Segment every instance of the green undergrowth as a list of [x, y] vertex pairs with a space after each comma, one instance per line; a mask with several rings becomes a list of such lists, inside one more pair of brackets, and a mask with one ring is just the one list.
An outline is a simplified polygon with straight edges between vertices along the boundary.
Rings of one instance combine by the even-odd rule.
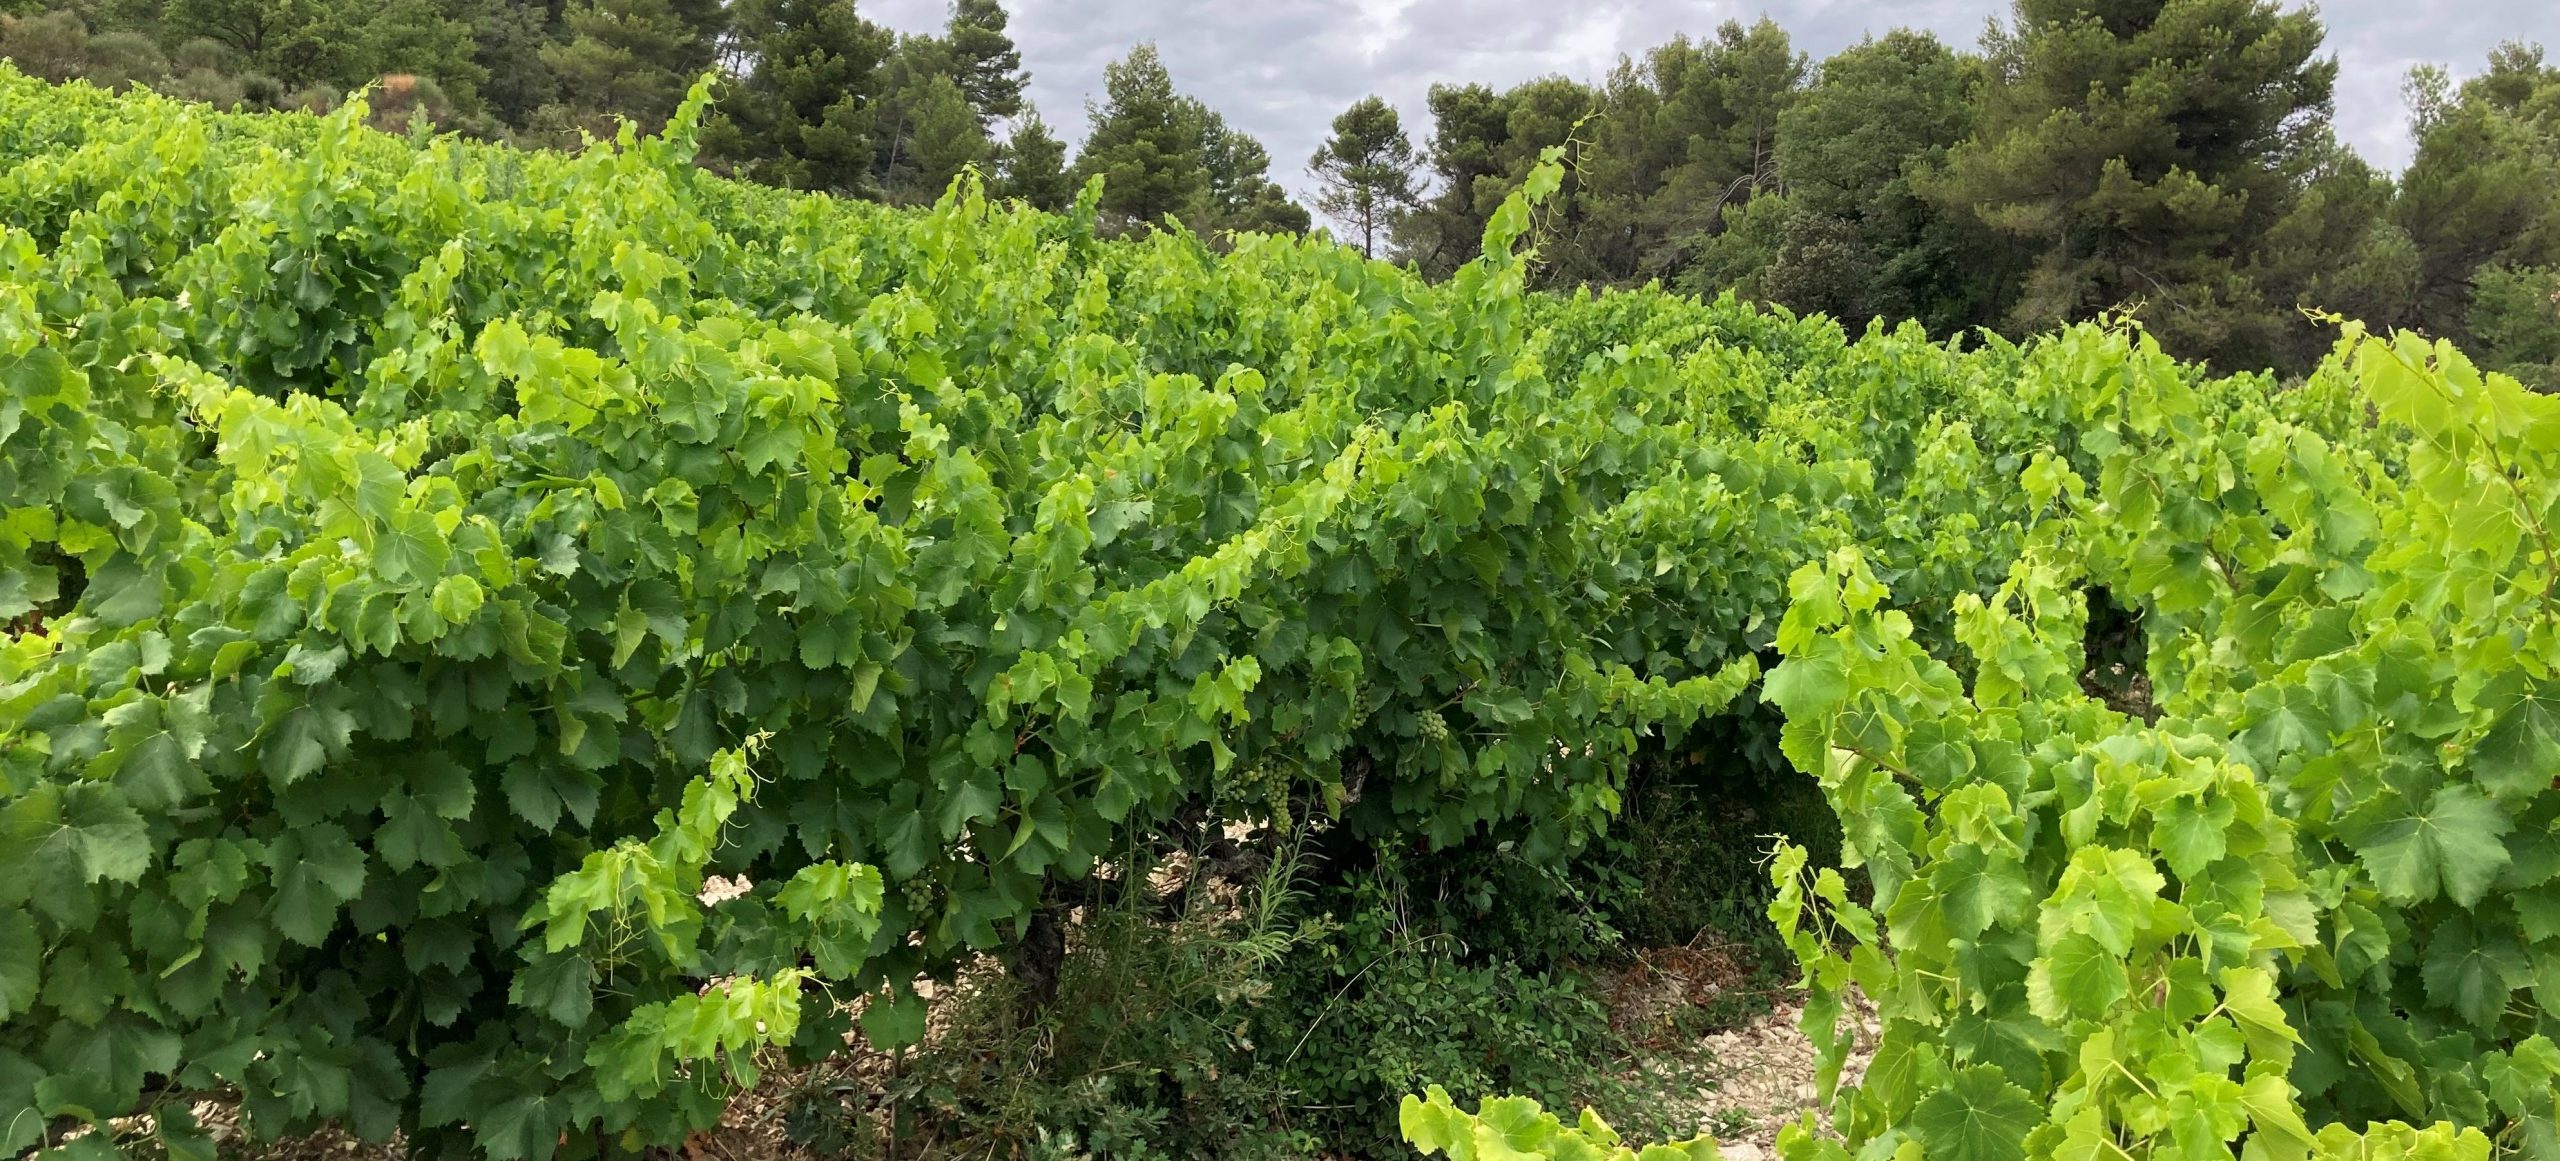
[[[1147, 884], [1075, 909], [1055, 999], [1028, 1018], [1017, 974], [994, 968], [964, 974], [934, 1006], [935, 1034], [882, 1067], [819, 1069], [787, 1094], [790, 1137], [823, 1153], [853, 1157], [1266, 1158], [1403, 1156], [1393, 1095], [1434, 1084], [1469, 1098], [1524, 1092], [1548, 1100], [1660, 1111], [1627, 1127], [1660, 1135], [1696, 1131], [1694, 1108], [1715, 1067], [1694, 1039], [1764, 1012], [1784, 986], [1785, 947], [1765, 917], [1769, 881], [1760, 857], [1780, 835], [1819, 847], [1837, 840], [1815, 788], [1781, 771], [1728, 784], [1701, 777], [1710, 749], [1661, 754], [1638, 780], [1624, 827], [1567, 868], [1546, 868], [1490, 845], [1445, 851], [1379, 852], [1303, 830], [1122, 867], [1108, 882]], [[1631, 1025], [1612, 1009], [1616, 974], [1657, 948], [1702, 945], [1727, 950], [1742, 973], [1706, 1004], [1684, 1001], [1649, 1025]]]

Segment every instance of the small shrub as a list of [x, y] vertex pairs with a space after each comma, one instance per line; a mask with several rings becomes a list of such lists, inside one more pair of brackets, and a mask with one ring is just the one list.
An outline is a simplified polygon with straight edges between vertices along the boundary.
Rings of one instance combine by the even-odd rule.
[[181, 72], [200, 70], [227, 72], [234, 70], [238, 56], [231, 47], [210, 37], [194, 37], [180, 44], [169, 56], [169, 64], [172, 69]]
[[241, 80], [226, 73], [202, 68], [192, 68], [178, 74], [156, 87], [165, 94], [182, 100], [200, 102], [222, 109], [236, 109], [247, 102], [247, 92]]
[[118, 90], [158, 81], [169, 74], [168, 62], [155, 42], [142, 32], [118, 31], [91, 37], [88, 46], [88, 61], [83, 74], [93, 83]]
[[56, 11], [35, 15], [0, 18], [0, 57], [13, 61], [22, 72], [50, 81], [61, 82], [84, 76], [88, 61], [89, 33], [78, 15], [69, 11]]

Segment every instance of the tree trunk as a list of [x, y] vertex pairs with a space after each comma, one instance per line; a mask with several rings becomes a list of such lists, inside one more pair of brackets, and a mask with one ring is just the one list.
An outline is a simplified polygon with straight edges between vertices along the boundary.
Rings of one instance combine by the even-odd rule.
[[1065, 953], [1064, 904], [1052, 899], [1044, 902], [1033, 912], [1017, 953], [1013, 974], [1021, 988], [1017, 998], [1017, 1026], [1028, 1027], [1040, 1020], [1055, 1003], [1058, 997]]

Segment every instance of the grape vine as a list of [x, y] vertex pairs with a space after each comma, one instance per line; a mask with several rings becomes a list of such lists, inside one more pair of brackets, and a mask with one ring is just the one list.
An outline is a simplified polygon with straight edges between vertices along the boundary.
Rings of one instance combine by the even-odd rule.
[[[1557, 188], [1553, 164], [1492, 221], [1485, 258], [1441, 286], [1319, 241], [1096, 236], [1091, 201], [1060, 217], [990, 203], [967, 181], [930, 211], [903, 212], [730, 184], [687, 164], [701, 92], [657, 139], [625, 134], [572, 157], [367, 131], [359, 104], [328, 118], [240, 116], [0, 74], [0, 698], [0, 1148], [203, 1150], [189, 1100], [230, 1093], [261, 1136], [332, 1122], [439, 1154], [596, 1155], [680, 1139], [774, 1048], [800, 1059], [922, 1035], [916, 980], [1009, 948], [1061, 889], [1183, 825], [1314, 811], [1375, 842], [1510, 842], [1522, 858], [1560, 859], [1606, 824], [1642, 740], [1724, 710], [1755, 682], [1798, 562], [1861, 543], [1921, 607], [1996, 580], [2017, 540], [2014, 495], [1938, 486], [1946, 473], [2008, 475], [2054, 439], [2056, 402], [2009, 390], [2019, 350], [1957, 351], [1906, 330], [1847, 343], [1834, 325], [1648, 293], [1560, 301], [1525, 291], [1531, 201]], [[749, 890], [704, 903], [708, 877]]]
[[[268, 1137], [331, 1121], [437, 1155], [596, 1156], [681, 1140], [767, 1061], [918, 1041], [921, 980], [1011, 948], [1068, 887], [1186, 826], [1314, 813], [1376, 843], [1509, 842], [1523, 859], [1561, 859], [1607, 824], [1638, 749], [1759, 692], [1786, 711], [1786, 752], [1831, 792], [1875, 899], [1789, 859], [1781, 912], [1810, 968], [1815, 1034], [1850, 981], [1886, 1005], [1888, 1061], [1785, 1144], [1794, 1161], [1904, 1148], [1975, 1161], [2054, 1152], [2548, 1153], [2554, 802], [2553, 406], [2423, 343], [2353, 337], [2309, 384], [2205, 378], [2116, 327], [1973, 349], [1648, 291], [1562, 298], [1527, 293], [1533, 203], [1559, 187], [1553, 160], [1491, 221], [1482, 258], [1440, 286], [1320, 241], [1097, 236], [1092, 194], [1064, 216], [990, 203], [970, 181], [908, 213], [727, 183], [688, 164], [700, 90], [667, 129], [560, 156], [366, 130], [360, 102], [328, 118], [225, 116], [147, 95], [45, 86], [0, 70], [0, 1150], [206, 1155], [192, 1100], [223, 1093]], [[2076, 651], [2088, 586], [2141, 612], [2157, 722], [2083, 697]], [[1442, 1147], [1627, 1151], [1606, 1127], [1499, 1104], [1494, 1132], [1435, 1097], [1407, 1125]]]

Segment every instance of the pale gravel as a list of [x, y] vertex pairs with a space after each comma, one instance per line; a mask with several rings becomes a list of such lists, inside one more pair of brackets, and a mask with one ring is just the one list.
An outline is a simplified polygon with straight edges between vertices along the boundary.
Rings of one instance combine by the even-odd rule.
[[[1828, 1117], [1817, 1097], [1815, 1047], [1799, 1028], [1802, 1003], [1790, 1001], [1736, 1028], [1707, 1035], [1700, 1043], [1713, 1062], [1707, 1068], [1713, 1087], [1699, 1096], [1708, 1106], [1698, 1128], [1709, 1133], [1717, 1112], [1739, 1109], [1751, 1127], [1735, 1140], [1722, 1142], [1728, 1161], [1754, 1161], [1773, 1154], [1777, 1131], [1810, 1110], [1827, 1127]], [[1839, 1081], [1844, 1087], [1862, 1080], [1880, 1031], [1872, 1004], [1853, 992], [1842, 1021], [1856, 1039]]]

